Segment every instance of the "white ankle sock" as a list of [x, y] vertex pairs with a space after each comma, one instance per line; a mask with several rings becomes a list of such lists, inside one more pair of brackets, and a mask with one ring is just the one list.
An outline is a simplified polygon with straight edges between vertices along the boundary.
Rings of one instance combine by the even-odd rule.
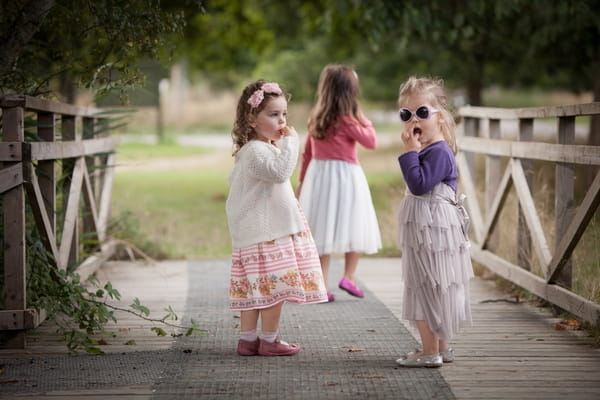
[[257, 337], [258, 337], [256, 329], [248, 331], [241, 331], [240, 334], [240, 339], [245, 341], [252, 342], [256, 341]]
[[269, 343], [274, 343], [277, 337], [278, 333], [279, 332], [265, 332], [263, 331], [261, 335], [261, 339]]

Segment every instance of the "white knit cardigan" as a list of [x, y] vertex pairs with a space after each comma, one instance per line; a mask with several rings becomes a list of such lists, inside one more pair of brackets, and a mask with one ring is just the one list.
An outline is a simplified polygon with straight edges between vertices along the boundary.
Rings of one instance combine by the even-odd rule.
[[297, 163], [299, 143], [298, 136], [285, 136], [277, 142], [276, 146], [259, 140], [252, 140], [243, 146], [236, 155], [235, 164], [233, 169], [229, 176], [230, 189], [226, 203], [226, 210], [233, 248], [241, 248], [293, 234], [304, 230], [304, 220], [299, 210], [299, 206], [289, 179], [293, 172]]

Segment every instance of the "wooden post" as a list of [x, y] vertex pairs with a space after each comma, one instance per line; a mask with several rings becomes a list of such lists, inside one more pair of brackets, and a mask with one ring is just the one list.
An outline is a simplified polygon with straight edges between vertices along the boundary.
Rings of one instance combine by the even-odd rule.
[[[517, 264], [527, 270], [531, 270], [531, 263], [532, 249], [531, 236], [528, 229], [521, 205], [519, 204], [517, 208], [517, 215], [518, 227], [516, 240], [517, 256]], [[533, 118], [525, 118], [519, 120], [519, 141], [533, 141]], [[531, 160], [523, 159], [521, 161], [529, 189], [533, 190], [533, 164]]]
[[[46, 208], [49, 220], [54, 236], [56, 236], [56, 182], [57, 170], [55, 160], [44, 160], [38, 162], [38, 180]], [[38, 134], [42, 140], [53, 143], [56, 139], [54, 117], [54, 113], [38, 113]]]
[[[485, 182], [485, 205], [486, 221], [489, 216], [498, 187], [502, 177], [501, 170], [501, 161], [499, 156], [486, 155]], [[490, 139], [501, 139], [500, 124], [500, 119], [489, 119], [489, 135]], [[497, 248], [498, 236], [497, 231], [490, 235], [487, 248], [493, 251]]]
[[[559, 246], [560, 241], [565, 233], [572, 218], [574, 213], [574, 169], [573, 164], [563, 163], [558, 162], [556, 165], [555, 182], [555, 208], [556, 212], [555, 229], [555, 248]], [[575, 117], [560, 117], [558, 125], [558, 144], [574, 144], [575, 140]], [[570, 260], [563, 268], [556, 281], [559, 285], [570, 289], [572, 285], [572, 261]]]
[[[19, 185], [4, 193], [3, 199], [4, 249], [4, 273], [5, 295], [5, 310], [11, 310], [20, 311], [19, 315], [22, 316], [27, 305], [26, 298], [26, 229], [25, 206], [25, 191], [23, 185]], [[21, 107], [3, 108], [3, 141], [24, 142], [24, 112]], [[2, 348], [25, 348], [25, 331], [19, 330], [4, 333], [2, 339]], [[6, 163], [7, 167], [13, 163]]]
[[[63, 159], [63, 174], [70, 178], [64, 180], [63, 191], [63, 215], [65, 215], [67, 205], [65, 199], [69, 198], [70, 187], [72, 179], [75, 163], [75, 159]], [[78, 259], [79, 241], [79, 228], [76, 222], [73, 232], [73, 237], [68, 257], [64, 265], [66, 265], [67, 269], [71, 269], [75, 267]], [[64, 141], [76, 141], [76, 118], [73, 116], [62, 115], [62, 137]]]
[[[99, 177], [100, 173], [100, 169], [98, 168], [99, 161], [97, 155], [85, 156], [86, 167], [89, 177], [89, 182], [94, 196], [93, 200], [97, 206], [99, 200], [98, 194], [100, 181]], [[95, 232], [95, 224], [89, 221], [92, 219], [91, 210], [84, 207], [82, 217], [82, 229], [85, 238], [89, 237], [91, 233]], [[95, 132], [94, 128], [96, 120], [90, 117], [83, 117], [83, 129], [82, 136], [84, 140], [94, 138]], [[84, 248], [86, 253], [91, 253], [96, 246], [88, 243], [83, 243]]]
[[[464, 136], [479, 137], [479, 128], [480, 118], [475, 118], [465, 117], [464, 126]], [[464, 154], [472, 176], [475, 176], [474, 155], [469, 152]]]

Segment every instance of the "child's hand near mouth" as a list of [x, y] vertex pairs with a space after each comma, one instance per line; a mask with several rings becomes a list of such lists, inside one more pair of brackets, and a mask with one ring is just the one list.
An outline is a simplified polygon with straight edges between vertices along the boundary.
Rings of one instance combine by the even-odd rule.
[[418, 151], [422, 148], [419, 139], [421, 135], [421, 129], [416, 127], [412, 130], [404, 130], [401, 136], [402, 141], [405, 147], [405, 151]]
[[281, 134], [284, 136], [297, 136], [297, 133], [295, 129], [291, 126], [286, 126], [280, 130]]

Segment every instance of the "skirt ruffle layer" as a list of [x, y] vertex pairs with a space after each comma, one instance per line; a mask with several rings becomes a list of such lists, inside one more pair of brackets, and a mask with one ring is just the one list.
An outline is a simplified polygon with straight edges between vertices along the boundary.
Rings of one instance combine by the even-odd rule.
[[474, 277], [469, 251], [469, 243], [464, 231], [464, 221], [456, 204], [451, 202], [456, 198], [453, 189], [444, 184], [438, 184], [432, 191], [422, 196], [417, 196], [407, 193], [402, 203], [398, 218], [399, 225], [398, 244], [402, 251], [402, 279], [404, 286], [404, 294], [402, 318], [412, 321], [425, 320], [431, 329], [442, 339], [449, 340], [459, 329], [471, 325], [471, 317], [469, 291], [469, 281]]

